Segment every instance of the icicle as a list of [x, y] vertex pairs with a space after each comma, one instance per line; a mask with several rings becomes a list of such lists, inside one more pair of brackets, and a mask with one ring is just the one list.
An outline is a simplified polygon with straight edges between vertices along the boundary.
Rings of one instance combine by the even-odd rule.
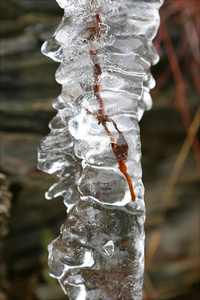
[[152, 40], [155, 36], [159, 25], [159, 17], [158, 10], [163, 0], [56, 0], [64, 10], [64, 16], [53, 37], [44, 43], [42, 50], [44, 54], [61, 63], [56, 73], [56, 79], [62, 86], [62, 92], [52, 105], [59, 111], [50, 124], [50, 134], [43, 139], [39, 152], [39, 169], [58, 176], [61, 180], [52, 186], [45, 195], [49, 200], [62, 194], [67, 210], [67, 218], [61, 229], [60, 236], [49, 245], [49, 265], [50, 275], [58, 279], [64, 291], [70, 299], [82, 300], [87, 299], [142, 299], [144, 259], [144, 226], [145, 216], [144, 189], [141, 178], [141, 148], [138, 122], [141, 118], [144, 111], [151, 108], [152, 102], [149, 91], [155, 84], [149, 70], [151, 65], [158, 61], [158, 57], [152, 45]]

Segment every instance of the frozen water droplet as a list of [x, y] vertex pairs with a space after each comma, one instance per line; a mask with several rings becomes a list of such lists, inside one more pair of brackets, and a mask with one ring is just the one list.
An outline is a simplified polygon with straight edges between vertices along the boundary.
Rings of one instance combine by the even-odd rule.
[[112, 257], [114, 253], [114, 249], [115, 251], [114, 246], [114, 242], [112, 241], [108, 241], [103, 247], [104, 251], [106, 252], [109, 257]]

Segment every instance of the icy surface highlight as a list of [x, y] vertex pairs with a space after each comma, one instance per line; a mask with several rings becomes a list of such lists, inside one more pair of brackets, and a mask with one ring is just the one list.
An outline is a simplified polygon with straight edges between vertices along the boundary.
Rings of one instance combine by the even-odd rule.
[[56, 73], [56, 81], [62, 85], [62, 93], [53, 101], [53, 106], [59, 111], [50, 123], [50, 133], [42, 140], [38, 155], [38, 169], [59, 176], [59, 181], [49, 188], [45, 195], [48, 200], [61, 195], [67, 208], [67, 218], [60, 231], [60, 236], [49, 245], [49, 265], [50, 275], [58, 279], [64, 291], [70, 299], [82, 300], [87, 299], [128, 299], [142, 299], [144, 260], [144, 226], [145, 216], [144, 189], [142, 181], [140, 132], [138, 123], [144, 112], [152, 107], [152, 100], [148, 91], [156, 84], [150, 72], [150, 66], [158, 62], [158, 56], [153, 47], [152, 41], [156, 34], [159, 24], [159, 9], [163, 0], [56, 0], [64, 10], [64, 17], [53, 36], [41, 46], [43, 54], [61, 63]]

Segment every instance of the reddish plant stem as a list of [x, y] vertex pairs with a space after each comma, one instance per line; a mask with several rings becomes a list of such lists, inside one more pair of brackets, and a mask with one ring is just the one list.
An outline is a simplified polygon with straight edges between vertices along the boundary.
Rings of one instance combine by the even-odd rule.
[[[178, 60], [175, 53], [165, 25], [161, 17], [160, 31], [162, 40], [166, 50], [169, 61], [170, 66], [173, 74], [176, 85], [177, 91], [177, 98], [178, 102], [181, 112], [185, 129], [189, 138], [191, 138], [189, 130], [190, 124], [191, 126], [191, 121], [187, 103], [185, 93], [185, 86], [181, 71], [179, 65]], [[199, 144], [197, 138], [195, 137], [192, 144], [193, 148], [194, 155], [198, 166], [200, 165], [199, 148]]]
[[[158, 78], [156, 83], [156, 87], [151, 91], [151, 95], [153, 99], [155, 96], [166, 83], [168, 79], [171, 74], [171, 69], [170, 65], [167, 65], [167, 66], [160, 74]], [[180, 40], [179, 44], [176, 51], [177, 55], [178, 62], [183, 58], [187, 47], [187, 41], [182, 37]], [[160, 33], [161, 30], [159, 28], [158, 34], [159, 32], [158, 36], [160, 37], [161, 34]], [[161, 40], [159, 39], [159, 43], [161, 43]]]
[[[100, 107], [96, 115], [97, 121], [98, 119], [98, 124], [102, 124], [108, 135], [110, 139], [113, 152], [118, 163], [120, 171], [124, 174], [128, 184], [131, 196], [131, 201], [134, 202], [136, 197], [134, 191], [132, 182], [128, 173], [127, 172], [127, 167], [125, 161], [128, 155], [128, 144], [125, 139], [123, 133], [119, 130], [115, 121], [111, 118], [106, 115], [104, 103], [102, 98], [100, 94], [100, 90], [99, 75], [101, 75], [101, 68], [98, 57], [97, 52], [92, 42], [95, 37], [101, 36], [101, 31], [103, 27], [99, 14], [96, 14], [94, 23], [91, 23], [91, 26], [89, 27], [90, 33], [89, 42], [90, 40], [90, 54], [92, 61], [94, 65], [94, 73], [93, 71], [94, 81], [93, 90], [96, 97], [99, 103]], [[106, 122], [111, 122], [114, 126], [119, 135], [116, 143], [114, 136], [110, 131], [107, 126]]]

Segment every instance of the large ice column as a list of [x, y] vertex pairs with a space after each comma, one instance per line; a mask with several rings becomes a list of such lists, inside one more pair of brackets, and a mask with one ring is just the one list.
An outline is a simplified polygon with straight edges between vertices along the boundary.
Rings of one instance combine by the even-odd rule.
[[151, 108], [152, 101], [148, 91], [156, 84], [150, 73], [150, 66], [158, 61], [158, 57], [152, 45], [152, 41], [156, 34], [159, 24], [158, 10], [163, 0], [56, 0], [64, 10], [64, 16], [53, 37], [44, 43], [42, 50], [44, 54], [61, 63], [56, 73], [56, 79], [62, 86], [62, 92], [52, 105], [59, 111], [50, 124], [50, 134], [43, 139], [39, 152], [39, 168], [45, 172], [57, 174], [59, 182], [53, 185], [46, 194], [47, 200], [62, 195], [68, 212], [66, 221], [61, 228], [60, 236], [49, 245], [49, 267], [51, 275], [59, 280], [64, 291], [70, 299], [82, 300], [91, 299], [142, 299], [144, 259], [144, 226], [145, 216], [144, 189], [142, 181], [140, 136], [138, 123], [144, 111]]

